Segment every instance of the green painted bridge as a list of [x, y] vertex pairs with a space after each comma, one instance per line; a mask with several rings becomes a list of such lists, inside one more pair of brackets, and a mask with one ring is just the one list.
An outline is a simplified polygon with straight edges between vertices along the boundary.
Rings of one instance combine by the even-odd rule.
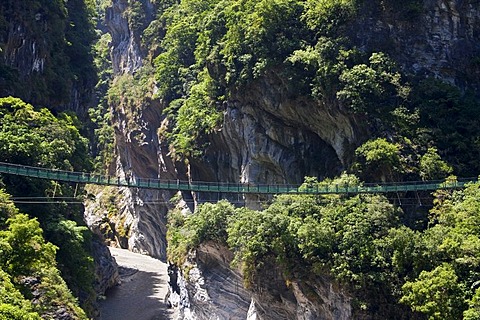
[[208, 192], [216, 193], [255, 194], [343, 194], [370, 193], [380, 193], [435, 190], [442, 189], [451, 189], [462, 188], [466, 183], [477, 181], [477, 179], [461, 179], [449, 182], [443, 181], [425, 181], [394, 183], [368, 183], [358, 186], [354, 186], [333, 184], [320, 186], [316, 184], [310, 187], [295, 185], [287, 185], [277, 184], [273, 185], [261, 184], [224, 183], [212, 182], [170, 180], [143, 178], [123, 179], [118, 177], [88, 173], [67, 171], [36, 167], [0, 162], [0, 173], [52, 180], [76, 183], [106, 185], [121, 187], [128, 187], [183, 191]]

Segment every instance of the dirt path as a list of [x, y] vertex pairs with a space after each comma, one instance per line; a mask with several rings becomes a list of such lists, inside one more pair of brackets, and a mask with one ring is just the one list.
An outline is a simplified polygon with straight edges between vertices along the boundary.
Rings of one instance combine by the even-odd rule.
[[108, 291], [106, 300], [100, 302], [101, 320], [153, 320], [174, 319], [173, 310], [168, 308], [164, 301], [167, 290], [168, 275], [167, 274], [167, 265], [159, 260], [143, 255], [130, 252], [127, 250], [115, 248], [110, 248], [112, 255], [116, 260], [119, 266], [119, 271], [122, 279], [120, 285]]

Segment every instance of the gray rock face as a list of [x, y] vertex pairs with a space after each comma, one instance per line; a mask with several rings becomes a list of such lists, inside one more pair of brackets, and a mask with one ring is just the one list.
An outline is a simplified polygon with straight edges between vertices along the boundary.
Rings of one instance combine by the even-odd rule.
[[[293, 94], [280, 76], [270, 73], [241, 92], [236, 93], [226, 107], [222, 129], [212, 137], [212, 142], [202, 162], [195, 165], [192, 175], [193, 180], [205, 180], [259, 183], [302, 183], [304, 176], [316, 176], [325, 177], [337, 175], [349, 160], [352, 149], [364, 135], [362, 128], [355, 123], [355, 119], [335, 106], [327, 106], [303, 97], [290, 98]], [[206, 173], [209, 168], [211, 173]]]
[[[326, 105], [308, 98], [296, 96], [279, 74], [272, 71], [252, 84], [245, 91], [234, 93], [224, 107], [224, 119], [222, 128], [208, 137], [208, 146], [202, 159], [190, 159], [189, 165], [178, 164], [170, 158], [168, 147], [159, 135], [167, 120], [163, 119], [161, 104], [145, 106], [132, 116], [130, 110], [115, 109], [116, 149], [117, 156], [116, 171], [120, 176], [192, 180], [256, 183], [300, 183], [306, 175], [324, 177], [336, 175], [350, 163], [353, 149], [367, 136], [365, 125], [333, 103]], [[188, 275], [184, 278], [177, 272], [172, 272], [173, 286], [170, 302], [181, 310], [180, 319], [353, 319], [351, 299], [328, 279], [309, 279], [308, 283], [295, 281], [286, 285], [280, 271], [272, 267], [269, 274], [264, 274], [257, 287], [247, 290], [243, 288], [240, 271], [230, 268], [231, 253], [213, 244], [204, 245], [191, 257]], [[429, 75], [441, 78], [456, 84], [479, 88], [480, 70], [474, 59], [480, 55], [480, 15], [478, 2], [464, 0], [425, 0], [418, 12], [412, 11], [401, 17], [383, 8], [366, 6], [362, 10], [370, 12], [353, 24], [350, 32], [354, 43], [364, 52], [381, 51], [389, 53], [408, 71], [421, 75]], [[161, 259], [165, 259], [165, 224], [166, 202], [174, 194], [166, 192], [123, 189], [122, 193], [124, 200], [113, 223], [118, 230], [121, 224], [129, 231], [117, 243], [134, 251], [144, 252]], [[123, 14], [127, 4], [127, 0], [114, 0], [107, 17], [109, 30], [112, 34], [112, 54], [115, 73], [133, 72], [142, 65], [141, 47]], [[196, 201], [209, 195], [184, 194], [183, 199]], [[253, 198], [242, 199], [248, 206], [254, 206]], [[97, 215], [91, 221], [100, 221], [103, 216]]]
[[116, 285], [120, 281], [118, 270], [118, 266], [117, 264], [111, 255], [109, 250], [104, 244], [97, 240], [93, 240], [92, 243], [93, 253], [95, 265], [95, 280], [96, 278], [95, 286], [95, 290], [97, 293], [102, 295], [105, 294], [106, 290]]
[[[41, 42], [40, 43], [31, 36], [26, 28], [22, 23], [10, 24], [9, 33], [5, 47], [4, 60], [6, 64], [15, 68], [20, 72], [21, 79], [29, 76], [33, 73], [39, 73], [43, 72], [44, 67], [48, 52], [45, 44]], [[39, 20], [42, 19], [42, 15], [39, 15]], [[34, 23], [38, 23], [38, 19], [37, 21]]]
[[70, 70], [75, 67], [75, 61], [69, 61], [67, 34], [68, 17], [63, 7], [58, 4], [52, 4], [43, 8], [29, 5], [25, 6], [24, 2], [6, 1], [0, 5], [2, 23], [0, 34], [0, 66], [2, 70], [0, 76], [0, 96], [13, 96], [18, 97], [38, 107], [40, 106], [47, 107], [56, 111], [74, 111], [82, 120], [87, 117], [88, 108], [93, 100], [93, 90], [95, 83], [93, 69], [83, 60], [83, 68], [92, 72], [87, 75], [73, 75]]
[[463, 88], [467, 84], [472, 88], [480, 89], [480, 66], [475, 62], [480, 53], [480, 8], [476, 1], [454, 0], [425, 0], [402, 15], [395, 14], [378, 8], [369, 14], [365, 14], [365, 18], [357, 22], [354, 27], [355, 44], [366, 51], [384, 51], [394, 56], [398, 62], [402, 64], [406, 70], [421, 75], [426, 75], [443, 79]]
[[238, 271], [230, 268], [230, 263], [233, 258], [232, 254], [224, 248], [216, 244], [210, 243], [201, 246], [196, 252], [195, 261], [199, 264], [193, 265], [188, 274], [188, 281], [186, 281], [186, 287], [191, 305], [192, 312], [200, 319], [214, 318], [219, 319], [245, 319], [248, 310], [250, 298], [248, 291], [244, 289], [241, 275]]
[[248, 290], [243, 287], [243, 278], [240, 271], [230, 267], [233, 256], [226, 248], [214, 243], [207, 243], [200, 246], [193, 256], [189, 257], [185, 270], [190, 270], [184, 278], [180, 272], [176, 274], [177, 280], [170, 296], [171, 304], [180, 310], [179, 319], [229, 319], [268, 320], [295, 319], [303, 320], [318, 319], [331, 319], [342, 320], [351, 319], [352, 313], [349, 297], [339, 289], [334, 287], [329, 279], [316, 279], [308, 283], [293, 282], [287, 287], [285, 279], [281, 275], [281, 271], [274, 265], [267, 267], [265, 273], [259, 276], [259, 281], [254, 287]]
[[111, 7], [107, 8], [106, 12], [105, 21], [107, 27], [112, 37], [112, 48], [111, 55], [114, 74], [131, 73], [138, 69], [142, 64], [142, 56], [140, 52], [140, 47], [134, 36], [133, 32], [130, 28], [125, 13], [128, 7], [128, 0], [113, 0]]
[[[116, 148], [117, 160], [116, 167], [117, 175], [133, 180], [139, 177], [172, 180], [178, 179], [179, 173], [172, 160], [167, 156], [168, 148], [160, 142], [156, 130], [161, 126], [162, 116], [160, 112], [161, 108], [157, 105], [151, 104], [133, 116], [125, 114], [125, 110], [118, 110], [114, 113], [116, 128]], [[124, 224], [124, 230], [128, 225], [128, 244], [127, 248], [135, 252], [146, 253], [154, 257], [166, 261], [166, 216], [169, 201], [175, 193], [171, 191], [148, 190], [146, 189], [122, 188], [123, 199], [116, 220]]]
[[[115, 190], [107, 188], [93, 191], [96, 195], [95, 201], [87, 205], [86, 218], [88, 225], [98, 234], [114, 245], [165, 260], [166, 256], [166, 222], [167, 202], [175, 193], [131, 188], [122, 188]], [[162, 144], [158, 137], [157, 132], [163, 118], [161, 112], [161, 106], [154, 102], [150, 104], [141, 106], [139, 110], [128, 110], [122, 105], [111, 105], [115, 134], [115, 162], [112, 174], [132, 181], [139, 177], [146, 178], [177, 179], [177, 170], [170, 159], [166, 156], [168, 152], [168, 147]], [[132, 74], [142, 66], [144, 55], [141, 50], [139, 32], [131, 29], [128, 18], [129, 2], [125, 0], [114, 0], [111, 7], [106, 10], [105, 23], [109, 32], [112, 36], [111, 58], [115, 75]], [[144, 9], [146, 19], [152, 19], [154, 15], [154, 6], [149, 0], [139, 2]], [[109, 197], [116, 198], [113, 213], [105, 209], [104, 199]], [[143, 21], [147, 26], [149, 21]]]

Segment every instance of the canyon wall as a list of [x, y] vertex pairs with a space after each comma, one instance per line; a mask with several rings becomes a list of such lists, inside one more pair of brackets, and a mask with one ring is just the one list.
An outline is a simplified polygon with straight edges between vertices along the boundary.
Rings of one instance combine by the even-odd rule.
[[[115, 174], [122, 176], [189, 180], [255, 183], [302, 183], [304, 176], [331, 177], [337, 175], [351, 163], [354, 149], [368, 138], [368, 127], [337, 104], [327, 104], [295, 94], [295, 86], [272, 69], [230, 97], [224, 104], [222, 128], [207, 137], [208, 142], [204, 154], [185, 163], [171, 158], [169, 147], [161, 133], [168, 121], [163, 114], [163, 102], [152, 99], [135, 112], [125, 109], [125, 105], [111, 105], [115, 129], [116, 143]], [[480, 10], [474, 1], [450, 0], [425, 0], [421, 11], [414, 7], [399, 13], [382, 7], [382, 2], [368, 2], [361, 10], [360, 19], [354, 22], [349, 33], [354, 43], [364, 52], [381, 51], [389, 53], [406, 72], [421, 76], [427, 75], [445, 80], [460, 87], [479, 88], [480, 68], [477, 61], [480, 56]], [[229, 267], [229, 252], [213, 243], [199, 248], [190, 258], [189, 266], [184, 274], [173, 272], [171, 303], [181, 309], [183, 319], [245, 319], [353, 319], [351, 298], [328, 279], [310, 279], [309, 283], [294, 282], [286, 285], [280, 271], [272, 265], [271, 272], [257, 288], [243, 289], [240, 272]], [[166, 259], [165, 226], [169, 199], [176, 194], [163, 191], [124, 189], [116, 191], [122, 200], [115, 217], [105, 217], [105, 213], [90, 211], [90, 224], [96, 228], [107, 220], [113, 230], [110, 239], [118, 245], [162, 259]], [[123, 0], [114, 0], [112, 8], [107, 10], [107, 27], [112, 36], [112, 53], [113, 69], [117, 76], [127, 73], [133, 74], [144, 66], [147, 53], [142, 50], [139, 38], [123, 16], [128, 4]], [[183, 198], [192, 210], [192, 202], [229, 196], [183, 193]], [[255, 208], [256, 197], [242, 198], [236, 200]], [[154, 4], [142, 0], [143, 7], [154, 9]], [[147, 16], [154, 17], [150, 11]]]
[[91, 14], [83, 0], [74, 0], [63, 3], [49, 2], [40, 5], [36, 0], [18, 1], [6, 0], [0, 7], [0, 14], [2, 18], [0, 24], [0, 96], [14, 95], [36, 106], [43, 106], [56, 111], [73, 111], [83, 120], [87, 118], [88, 108], [93, 107], [95, 102], [94, 89], [97, 79], [90, 47], [95, 38], [94, 26]]

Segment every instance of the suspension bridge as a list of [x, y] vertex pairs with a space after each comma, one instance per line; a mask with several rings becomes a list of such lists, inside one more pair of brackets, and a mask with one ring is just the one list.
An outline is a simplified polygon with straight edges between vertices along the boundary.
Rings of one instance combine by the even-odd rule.
[[425, 191], [443, 189], [454, 189], [463, 188], [466, 183], [477, 181], [479, 179], [460, 179], [452, 181], [424, 181], [393, 183], [365, 183], [360, 185], [332, 184], [293, 185], [283, 184], [261, 184], [231, 183], [172, 180], [141, 178], [136, 177], [129, 179], [106, 175], [91, 173], [67, 171], [0, 162], [0, 173], [67, 182], [86, 184], [109, 185], [109, 186], [143, 188], [166, 190], [221, 193], [250, 194], [344, 194], [371, 193], [383, 193], [417, 191]]

